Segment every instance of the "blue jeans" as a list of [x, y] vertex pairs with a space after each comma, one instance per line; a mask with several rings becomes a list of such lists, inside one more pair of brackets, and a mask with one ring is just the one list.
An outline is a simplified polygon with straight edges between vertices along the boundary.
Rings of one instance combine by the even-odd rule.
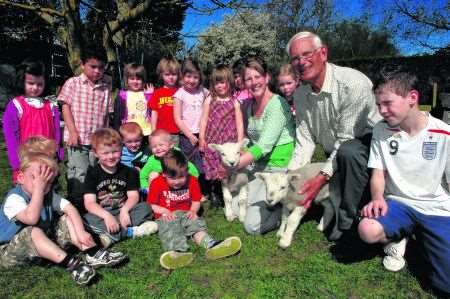
[[388, 213], [384, 216], [374, 219], [382, 225], [387, 238], [397, 240], [413, 233], [419, 234], [423, 243], [425, 256], [429, 262], [431, 266], [430, 280], [433, 286], [450, 294], [450, 217], [442, 216], [425, 215], [402, 203], [394, 200], [388, 200]]

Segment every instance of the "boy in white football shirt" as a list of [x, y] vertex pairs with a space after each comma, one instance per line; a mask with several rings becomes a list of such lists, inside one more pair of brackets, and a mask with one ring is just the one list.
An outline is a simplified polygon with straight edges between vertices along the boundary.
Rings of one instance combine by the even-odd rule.
[[361, 214], [364, 218], [359, 225], [359, 236], [367, 243], [386, 243], [385, 250], [386, 256], [382, 262], [388, 270], [395, 271], [402, 269], [405, 264], [403, 257], [406, 243], [405, 237], [413, 233], [420, 236], [423, 241], [424, 252], [431, 269], [429, 278], [433, 287], [450, 294], [450, 195], [442, 185], [442, 180], [445, 173], [447, 184], [450, 180], [450, 126], [426, 113], [420, 111], [418, 105], [420, 96], [417, 77], [400, 69], [382, 72], [378, 81], [374, 85], [377, 105], [380, 113], [384, 119], [374, 127], [368, 167], [373, 169], [370, 183], [372, 199], [362, 210]]

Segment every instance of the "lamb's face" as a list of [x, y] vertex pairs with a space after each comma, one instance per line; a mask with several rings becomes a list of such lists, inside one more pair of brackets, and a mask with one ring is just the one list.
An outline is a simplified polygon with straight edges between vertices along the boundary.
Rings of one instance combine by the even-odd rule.
[[255, 176], [261, 178], [264, 182], [266, 186], [266, 201], [270, 206], [274, 206], [287, 196], [288, 191], [289, 187], [288, 175], [284, 173], [256, 173]]
[[241, 142], [235, 143], [213, 144], [209, 144], [209, 147], [215, 150], [220, 154], [222, 162], [224, 165], [231, 168], [237, 166], [239, 163], [240, 158], [241, 148], [247, 145], [248, 141], [249, 140], [245, 139]]
[[221, 157], [222, 162], [225, 166], [230, 167], [234, 167], [238, 165], [240, 157], [241, 144], [239, 143], [226, 143], [218, 146], [218, 151]]

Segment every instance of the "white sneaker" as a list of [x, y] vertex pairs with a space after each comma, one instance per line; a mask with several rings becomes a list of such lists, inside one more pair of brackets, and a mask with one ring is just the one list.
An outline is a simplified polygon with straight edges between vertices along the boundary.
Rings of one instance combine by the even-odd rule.
[[133, 227], [133, 236], [131, 237], [135, 238], [145, 236], [156, 233], [158, 230], [158, 225], [156, 222], [152, 221], [146, 221], [139, 225], [140, 226]]
[[86, 263], [90, 266], [94, 268], [103, 267], [112, 267], [121, 263], [128, 259], [127, 255], [121, 252], [111, 252], [107, 250], [103, 249], [99, 249], [92, 257], [88, 254], [85, 255], [85, 257]]
[[404, 238], [398, 242], [391, 242], [384, 246], [384, 251], [386, 255], [383, 259], [383, 264], [386, 270], [395, 272], [399, 271], [404, 267], [406, 263], [404, 257], [407, 242], [407, 238]]

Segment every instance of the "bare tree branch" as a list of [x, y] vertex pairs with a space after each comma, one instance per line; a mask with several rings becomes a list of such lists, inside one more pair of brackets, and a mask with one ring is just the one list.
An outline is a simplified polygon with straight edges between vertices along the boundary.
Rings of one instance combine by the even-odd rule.
[[47, 7], [43, 7], [37, 4], [29, 4], [17, 3], [12, 1], [0, 0], [0, 6], [11, 7], [31, 11], [33, 12], [40, 17], [46, 22], [52, 26], [55, 22], [55, 17], [63, 17], [65, 16], [65, 12], [61, 12], [51, 8]]
[[124, 27], [129, 23], [133, 21], [140, 16], [149, 8], [152, 1], [150, 0], [146, 0], [133, 8], [129, 6], [125, 1], [116, 0], [118, 7], [118, 15], [116, 21], [110, 22], [111, 29], [113, 34]]
[[425, 48], [427, 48], [434, 51], [441, 49], [443, 47], [433, 46], [429, 44], [429, 43], [425, 41], [425, 42], [418, 39], [415, 41], [421, 46]]
[[435, 29], [440, 30], [446, 30], [446, 31], [450, 30], [450, 23], [447, 17], [435, 11], [431, 17], [425, 15], [421, 9], [413, 10], [408, 9], [408, 5], [403, 2], [395, 1], [395, 3], [400, 13], [401, 13], [408, 17], [415, 22], [427, 25]]
[[217, 0], [210, 0], [208, 4], [204, 4], [200, 6], [194, 4], [195, 1], [190, 2], [187, 6], [195, 12], [202, 15], [210, 15], [216, 11], [226, 9], [234, 10], [241, 9], [254, 9], [258, 7], [258, 6], [254, 1], [236, 0], [225, 1]]

